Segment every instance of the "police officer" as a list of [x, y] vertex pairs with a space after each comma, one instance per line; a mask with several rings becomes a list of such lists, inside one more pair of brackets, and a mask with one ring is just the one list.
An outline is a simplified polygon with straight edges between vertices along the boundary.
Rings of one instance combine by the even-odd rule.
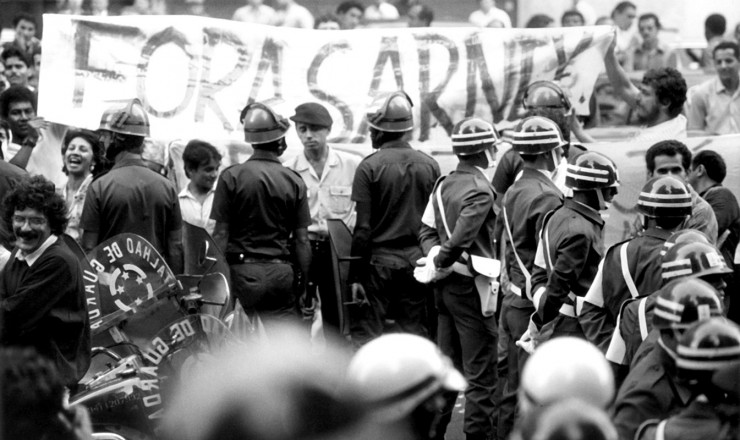
[[[623, 303], [618, 319], [619, 325], [615, 330], [607, 352], [607, 359], [617, 364], [629, 366], [652, 349], [657, 340], [658, 332], [652, 332], [653, 313], [655, 312], [658, 299], [665, 295], [670, 295], [671, 287], [665, 287], [649, 295], [636, 298]], [[708, 243], [683, 241], [672, 246], [662, 258], [661, 272], [664, 285], [678, 279], [689, 277], [699, 278], [709, 283], [721, 296], [726, 285], [723, 278], [731, 271], [716, 248]], [[722, 315], [722, 309], [711, 308], [712, 313]]]
[[[459, 161], [456, 170], [446, 177], [439, 179], [429, 200], [422, 223], [420, 235], [422, 247], [427, 255], [426, 261], [439, 275], [435, 276], [435, 300], [438, 312], [438, 328], [437, 341], [443, 352], [452, 358], [461, 369], [468, 383], [465, 394], [466, 400], [464, 431], [468, 439], [485, 438], [493, 429], [492, 417], [494, 410], [493, 395], [496, 383], [497, 333], [494, 311], [486, 308], [490, 298], [498, 292], [490, 292], [490, 281], [499, 274], [486, 271], [485, 263], [494, 264], [493, 232], [495, 220], [493, 205], [495, 193], [485, 172], [493, 167], [499, 136], [491, 124], [478, 118], [467, 118], [454, 125], [452, 136], [452, 148]], [[447, 422], [454, 404], [454, 397], [448, 404]], [[477, 261], [484, 261], [480, 267]]]
[[308, 277], [308, 296], [315, 299], [317, 291], [320, 296], [324, 328], [340, 329], [339, 305], [335, 291], [328, 234], [327, 219], [340, 219], [352, 230], [355, 224], [355, 213], [354, 204], [351, 200], [351, 188], [355, 172], [360, 160], [360, 156], [332, 148], [326, 143], [333, 121], [327, 109], [320, 104], [310, 102], [297, 105], [294, 115], [289, 118], [295, 122], [297, 134], [304, 147], [303, 154], [298, 154], [283, 164], [301, 175], [308, 188], [308, 198], [312, 222], [308, 229], [309, 239], [312, 250], [312, 262]]
[[181, 237], [181, 217], [177, 192], [172, 182], [148, 168], [142, 157], [145, 139], [151, 132], [147, 113], [138, 99], [133, 99], [121, 105], [114, 106], [102, 115], [99, 131], [104, 145], [106, 158], [114, 164], [111, 170], [91, 183], [88, 188], [79, 227], [83, 230], [82, 247], [89, 253], [100, 243], [121, 233], [134, 233], [148, 240], [164, 257], [175, 274], [182, 273], [183, 259]]
[[537, 313], [533, 315], [528, 331], [521, 339], [521, 343], [532, 343], [530, 336], [536, 336], [543, 326], [553, 321], [553, 336], [570, 335], [584, 336], [576, 318], [584, 297], [593, 280], [604, 251], [602, 235], [603, 221], [599, 212], [608, 209], [619, 185], [619, 178], [616, 165], [606, 156], [593, 152], [588, 152], [579, 156], [574, 163], [567, 166], [566, 185], [573, 190], [573, 198], [567, 198], [562, 206], [544, 220], [537, 252], [532, 280], [533, 300]]
[[531, 278], [539, 234], [544, 215], [562, 205], [563, 195], [554, 183], [552, 177], [560, 162], [560, 150], [566, 142], [557, 126], [543, 117], [533, 116], [523, 119], [513, 134], [512, 149], [518, 153], [523, 163], [521, 176], [506, 193], [502, 205], [502, 214], [504, 221], [504, 236], [506, 240], [506, 271], [509, 281], [504, 292], [499, 331], [500, 338], [506, 340], [507, 360], [506, 392], [499, 403], [499, 414], [497, 433], [499, 438], [507, 438], [513, 424], [516, 404], [516, 391], [519, 385], [519, 376], [527, 357], [526, 352], [515, 345], [527, 329], [527, 324], [535, 309], [532, 303]]
[[371, 418], [377, 423], [390, 426], [397, 425], [396, 429], [390, 430], [411, 433], [411, 439], [444, 439], [446, 425], [440, 423], [440, 415], [447, 401], [456, 398], [458, 393], [465, 389], [466, 382], [461, 374], [454, 368], [450, 359], [446, 356], [428, 339], [415, 335], [395, 333], [381, 336], [361, 347], [352, 359], [348, 367], [345, 392], [356, 395], [360, 403], [372, 409]]
[[738, 391], [734, 389], [729, 393], [715, 385], [712, 380], [713, 373], [725, 368], [737, 367], [740, 357], [740, 326], [723, 318], [713, 318], [698, 322], [691, 326], [680, 339], [676, 351], [676, 379], [686, 384], [692, 393], [692, 400], [690, 405], [675, 415], [663, 420], [649, 420], [640, 427], [635, 437], [638, 440], [690, 440], [713, 439], [723, 440], [736, 439], [740, 410], [737, 397]]
[[659, 332], [657, 348], [652, 350], [634, 364], [619, 391], [612, 410], [613, 419], [621, 440], [633, 438], [639, 426], [644, 422], [651, 419], [662, 419], [690, 403], [691, 390], [675, 378], [675, 368], [676, 348], [680, 334], [694, 322], [715, 316], [722, 308], [719, 296], [715, 289], [702, 280], [694, 278], [675, 280], [668, 285], [656, 301], [656, 308], [653, 317], [653, 325]]
[[357, 219], [352, 244], [352, 255], [361, 258], [352, 264], [349, 278], [354, 299], [365, 298], [369, 304], [354, 308], [354, 314], [351, 318], [352, 343], [360, 345], [382, 334], [385, 319], [392, 316], [399, 330], [428, 337], [425, 314], [427, 289], [413, 278], [414, 264], [422, 255], [418, 237], [423, 212], [435, 181], [440, 175], [439, 166], [431, 157], [414, 149], [403, 139], [413, 128], [412, 105], [410, 98], [403, 92], [395, 92], [383, 97], [379, 108], [367, 115], [372, 145], [377, 151], [363, 159], [357, 169], [352, 188], [352, 200], [356, 202]]
[[[295, 316], [297, 311], [296, 293], [303, 290], [297, 282], [292, 263], [304, 274], [308, 271], [311, 254], [307, 228], [311, 224], [306, 185], [297, 173], [284, 167], [279, 160], [286, 147], [284, 136], [291, 124], [263, 103], [251, 103], [243, 111], [244, 138], [254, 149], [253, 155], [244, 163], [230, 167], [222, 172], [215, 194], [211, 216], [216, 222], [214, 229], [214, 241], [224, 250], [231, 269], [232, 287], [245, 310], [258, 312], [269, 331], [269, 321]], [[291, 239], [294, 240], [295, 254], [291, 254]]]
[[587, 339], [598, 346], [605, 352], [612, 334], [621, 305], [625, 300], [646, 295], [659, 289], [662, 284], [660, 273], [661, 256], [660, 251], [665, 240], [681, 226], [691, 213], [691, 194], [682, 181], [671, 176], [660, 176], [649, 180], [643, 187], [637, 202], [637, 209], [644, 217], [644, 230], [635, 237], [615, 245], [608, 249], [584, 301], [583, 308], [578, 318]]

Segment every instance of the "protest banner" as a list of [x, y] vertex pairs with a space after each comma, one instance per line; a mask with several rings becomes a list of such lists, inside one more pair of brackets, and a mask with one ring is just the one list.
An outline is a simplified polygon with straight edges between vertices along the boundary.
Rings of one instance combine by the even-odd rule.
[[201, 17], [167, 16], [93, 18], [57, 15], [44, 16], [43, 63], [41, 73], [39, 113], [49, 121], [96, 129], [103, 111], [120, 101], [139, 97], [150, 116], [153, 137], [168, 140], [177, 138], [240, 139], [239, 114], [247, 102], [268, 101], [285, 115], [301, 102], [318, 101], [327, 106], [335, 122], [332, 142], [366, 143], [367, 123], [363, 117], [379, 93], [404, 89], [415, 103], [416, 140], [448, 139], [455, 121], [472, 114], [495, 122], [499, 125], [519, 119], [523, 111], [520, 104], [526, 86], [534, 80], [558, 80], [570, 93], [571, 100], [580, 113], [586, 113], [594, 83], [603, 66], [603, 55], [614, 34], [613, 27], [594, 27], [547, 29], [488, 29], [466, 28], [368, 29], [338, 32], [269, 27]]

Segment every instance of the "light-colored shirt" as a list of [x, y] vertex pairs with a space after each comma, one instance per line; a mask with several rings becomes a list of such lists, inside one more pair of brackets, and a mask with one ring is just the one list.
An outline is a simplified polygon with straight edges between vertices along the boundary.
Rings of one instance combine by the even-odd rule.
[[299, 154], [283, 164], [301, 175], [308, 189], [308, 195], [312, 224], [308, 227], [308, 231], [319, 234], [327, 234], [327, 226], [326, 219], [340, 219], [352, 230], [356, 222], [355, 203], [351, 199], [351, 193], [355, 172], [360, 162], [359, 156], [328, 147], [328, 156], [320, 179], [316, 172], [303, 154]]
[[703, 130], [718, 135], [740, 133], [740, 87], [733, 92], [728, 91], [719, 79], [716, 77], [689, 89], [686, 111], [688, 118], [688, 130]]
[[249, 5], [237, 9], [232, 17], [232, 20], [249, 23], [266, 24], [264, 25], [271, 24], [275, 14], [275, 10], [269, 6], [263, 4], [256, 7]]
[[364, 18], [367, 20], [395, 20], [400, 17], [399, 13], [396, 7], [391, 4], [386, 2], [383, 2], [378, 5], [372, 5], [367, 7], [364, 12]]
[[184, 221], [204, 229], [212, 236], [215, 225], [215, 221], [210, 218], [215, 192], [215, 187], [209, 191], [202, 203], [194, 196], [186, 186], [179, 194], [178, 197], [182, 219]]
[[637, 45], [634, 49], [631, 55], [632, 60], [627, 62], [625, 69], [639, 71], [652, 69], [656, 69], [664, 67], [671, 67], [675, 68], [677, 65], [677, 55], [665, 45], [659, 43], [656, 48], [648, 48], [643, 44]]
[[17, 260], [21, 261], [25, 261], [30, 268], [46, 250], [58, 240], [58, 236], [51, 234], [39, 248], [28, 254], [24, 254], [22, 251], [18, 250], [16, 257]]
[[61, 196], [67, 201], [68, 215], [68, 224], [64, 232], [76, 240], [79, 241], [81, 236], [81, 230], [79, 225], [84, 205], [86, 193], [89, 186], [93, 179], [92, 173], [82, 182], [70, 201], [68, 201], [67, 186], [66, 184], [61, 186], [59, 190]]
[[486, 14], [481, 10], [474, 11], [469, 17], [469, 22], [474, 25], [480, 27], [486, 27], [494, 20], [498, 20], [507, 28], [512, 27], [511, 19], [506, 11], [495, 7], [492, 7]]
[[687, 118], [680, 114], [677, 116], [669, 120], [651, 127], [644, 127], [632, 140], [636, 142], [645, 142], [656, 143], [665, 140], [681, 140], [687, 138]]
[[276, 26], [300, 28], [309, 29], [313, 29], [314, 25], [314, 18], [308, 9], [295, 3], [293, 3], [281, 10], [276, 10], [272, 20], [270, 24]]

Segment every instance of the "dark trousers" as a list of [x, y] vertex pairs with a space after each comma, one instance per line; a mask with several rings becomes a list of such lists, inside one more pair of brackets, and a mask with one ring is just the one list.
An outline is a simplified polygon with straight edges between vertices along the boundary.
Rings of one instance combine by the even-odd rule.
[[383, 248], [374, 250], [370, 260], [369, 272], [366, 280], [362, 283], [370, 305], [357, 306], [353, 307], [351, 323], [352, 343], [357, 346], [361, 345], [383, 334], [385, 320], [390, 317], [394, 320], [398, 331], [429, 337], [426, 325], [426, 310], [427, 287], [417, 282], [413, 276], [414, 262], [423, 255], [418, 247], [403, 249], [395, 249]]
[[339, 330], [339, 310], [340, 304], [338, 300], [333, 277], [330, 247], [330, 243], [328, 239], [322, 240], [314, 240], [310, 240], [312, 251], [312, 260], [308, 275], [308, 285], [307, 287], [309, 295], [318, 295], [321, 301], [322, 317], [325, 331], [330, 329], [335, 332]]
[[504, 339], [506, 346], [499, 345], [499, 349], [506, 349], [506, 356], [502, 358], [499, 352], [499, 361], [505, 361], [507, 365], [499, 367], [499, 373], [505, 373], [505, 377], [499, 376], [499, 388], [497, 392], [500, 398], [497, 402], [498, 416], [496, 438], [500, 440], [504, 440], [509, 437], [516, 419], [517, 409], [517, 393], [520, 381], [520, 377], [524, 364], [528, 357], [527, 353], [515, 344], [526, 331], [531, 316], [535, 311], [534, 307], [528, 308], [521, 308], [512, 306], [515, 294], [507, 292], [503, 299], [499, 324], [499, 342]]
[[294, 287], [294, 274], [292, 266], [287, 263], [267, 262], [263, 263], [255, 263], [234, 264], [230, 266], [231, 270], [232, 289], [246, 311], [254, 310], [259, 313], [265, 325], [269, 325], [267, 321], [297, 316], [297, 304]]
[[[493, 419], [495, 405], [493, 398], [495, 392], [497, 377], [497, 330], [495, 317], [484, 317], [481, 312], [481, 303], [472, 278], [453, 273], [437, 284], [435, 291], [438, 313], [438, 344], [442, 352], [451, 358], [454, 364], [463, 374], [468, 383], [465, 393], [464, 430], [467, 438], [485, 439], [495, 431]], [[449, 401], [443, 418], [445, 427], [449, 421], [455, 400]]]

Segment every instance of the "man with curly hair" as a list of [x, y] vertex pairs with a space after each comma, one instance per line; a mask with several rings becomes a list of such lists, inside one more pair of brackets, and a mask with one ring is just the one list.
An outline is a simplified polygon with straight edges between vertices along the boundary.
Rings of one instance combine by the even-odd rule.
[[33, 176], [20, 182], [5, 198], [3, 219], [14, 235], [14, 248], [0, 280], [0, 345], [34, 347], [41, 355], [50, 359], [55, 365], [67, 386], [73, 390], [90, 365], [90, 331], [81, 266], [72, 252], [59, 237], [64, 231], [67, 223], [67, 207], [62, 197], [55, 193], [54, 184], [41, 176]]

